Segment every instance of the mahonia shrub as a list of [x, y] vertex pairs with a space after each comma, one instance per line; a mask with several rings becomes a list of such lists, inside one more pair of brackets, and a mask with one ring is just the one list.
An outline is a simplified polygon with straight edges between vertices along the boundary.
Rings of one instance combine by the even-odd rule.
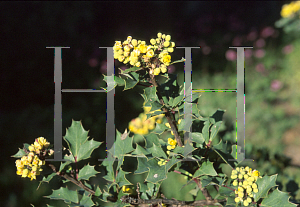
[[[102, 177], [107, 181], [107, 185], [102, 189], [90, 182], [90, 177], [98, 177], [98, 173], [93, 166], [87, 164], [79, 169], [77, 162], [86, 163], [94, 150], [103, 143], [88, 139], [88, 132], [83, 127], [80, 121], [72, 121], [72, 125], [67, 130], [64, 139], [68, 146], [63, 152], [64, 161], [57, 166], [44, 159], [49, 155], [53, 155], [53, 151], [45, 138], [37, 138], [33, 145], [26, 144], [13, 157], [22, 158], [16, 161], [17, 174], [24, 178], [36, 179], [36, 176], [41, 176], [40, 183], [51, 181], [54, 176], [60, 176], [65, 183], [72, 182], [78, 186], [78, 190], [72, 190], [66, 187], [53, 190], [52, 194], [46, 197], [51, 199], [62, 200], [70, 206], [106, 206], [104, 202], [109, 202], [111, 206], [140, 206], [145, 203], [154, 206], [262, 206], [282, 207], [297, 206], [289, 201], [289, 194], [275, 189], [277, 175], [268, 176], [268, 175], [261, 176], [258, 170], [252, 170], [249, 166], [243, 167], [242, 163], [234, 159], [239, 146], [225, 142], [217, 136], [222, 124], [224, 110], [219, 109], [209, 117], [202, 117], [199, 112], [198, 103], [199, 96], [185, 97], [184, 87], [178, 85], [177, 75], [168, 73], [168, 66], [177, 62], [184, 62], [184, 58], [178, 61], [171, 62], [171, 54], [174, 50], [175, 43], [170, 41], [172, 36], [158, 33], [156, 38], [151, 38], [149, 46], [145, 41], [133, 39], [130, 35], [124, 42], [116, 41], [114, 47], [114, 58], [132, 67], [125, 70], [120, 70], [119, 76], [114, 76], [113, 83], [104, 74], [104, 79], [108, 85], [114, 84], [112, 88], [123, 85], [125, 91], [131, 89], [138, 85], [145, 87], [142, 96], [144, 100], [144, 112], [128, 124], [129, 131], [121, 133], [117, 130], [114, 144], [107, 152], [107, 157], [100, 165], [106, 169], [106, 175]], [[195, 200], [183, 201], [165, 197], [161, 192], [161, 185], [171, 172], [185, 175], [187, 182], [184, 186], [195, 184], [190, 192]], [[136, 186], [129, 182], [125, 176], [130, 173], [135, 175], [145, 173], [148, 177], [139, 181]], [[129, 172], [123, 170], [125, 159], [136, 159], [137, 168]], [[190, 104], [192, 110], [191, 123], [186, 120], [185, 104]], [[223, 171], [224, 165], [232, 169], [231, 175], [227, 176]], [[142, 137], [144, 142], [132, 144], [134, 137]], [[51, 173], [43, 173], [42, 167], [52, 169]], [[196, 199], [198, 195], [203, 195], [204, 199]], [[190, 139], [183, 139], [187, 133]], [[163, 80], [158, 82], [158, 76]], [[168, 189], [174, 191], [181, 189]]]

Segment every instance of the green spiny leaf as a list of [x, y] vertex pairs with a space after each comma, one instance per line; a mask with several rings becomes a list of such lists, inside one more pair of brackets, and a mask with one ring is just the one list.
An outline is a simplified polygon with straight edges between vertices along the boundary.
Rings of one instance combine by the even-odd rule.
[[83, 180], [81, 179], [87, 180], [91, 179], [89, 178], [95, 176], [95, 175], [100, 172], [97, 172], [94, 168], [94, 166], [90, 166], [89, 164], [85, 166], [81, 169], [80, 170], [78, 176], [78, 180]]
[[263, 199], [261, 206], [270, 207], [294, 207], [298, 205], [289, 202], [289, 197], [288, 193], [284, 192], [278, 190], [278, 187], [277, 189], [273, 191], [273, 192], [269, 194], [267, 198]]
[[261, 198], [266, 198], [268, 195], [269, 190], [273, 187], [276, 186], [276, 182], [277, 174], [276, 175], [268, 176], [267, 175], [261, 178], [258, 178], [256, 182], [258, 187], [258, 192], [256, 193], [254, 193], [254, 201], [256, 202]]
[[213, 163], [209, 161], [205, 161], [207, 162], [203, 162], [199, 169], [196, 171], [193, 177], [195, 178], [203, 175], [217, 176], [217, 174], [213, 166]]
[[53, 192], [50, 196], [44, 196], [51, 199], [62, 200], [63, 200], [67, 203], [74, 202], [74, 203], [78, 203], [79, 199], [78, 200], [78, 195], [77, 191], [73, 191], [68, 189], [68, 188], [61, 187], [61, 188], [57, 190], [53, 190]]

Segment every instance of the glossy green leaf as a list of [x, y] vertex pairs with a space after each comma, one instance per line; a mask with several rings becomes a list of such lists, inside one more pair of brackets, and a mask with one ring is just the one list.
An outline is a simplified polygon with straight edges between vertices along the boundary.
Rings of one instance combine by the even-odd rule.
[[173, 109], [175, 107], [179, 104], [181, 103], [179, 102], [183, 102], [184, 96], [185, 95], [180, 95], [175, 98], [174, 99], [173, 103], [172, 104]]
[[28, 154], [24, 151], [24, 150], [19, 148], [19, 150], [16, 154], [11, 156], [12, 157], [16, 158], [20, 158]]
[[257, 193], [253, 193], [254, 197], [254, 201], [256, 202], [261, 198], [266, 198], [270, 189], [275, 186], [276, 186], [276, 182], [277, 174], [270, 176], [266, 176], [257, 179], [256, 183], [258, 187], [258, 191]]
[[134, 72], [130, 72], [129, 75], [130, 76], [124, 79], [125, 85], [124, 90], [127, 90], [133, 88], [139, 81], [139, 76], [138, 74]]
[[273, 192], [269, 194], [267, 198], [263, 199], [261, 206], [268, 207], [294, 207], [298, 205], [289, 202], [289, 197], [290, 197], [288, 193], [284, 192], [278, 190], [278, 187], [277, 189], [273, 191]]
[[118, 173], [116, 177], [115, 182], [119, 185], [117, 186], [121, 187], [125, 185], [132, 185], [132, 183], [131, 183], [126, 179], [125, 175], [130, 173], [128, 172], [123, 171], [121, 168], [118, 170]]
[[131, 137], [127, 137], [126, 139], [122, 140], [121, 139], [121, 135], [122, 135], [117, 129], [116, 131], [116, 140], [111, 149], [107, 151], [109, 151], [115, 157], [119, 159], [123, 159], [122, 155], [123, 156], [128, 153], [134, 150], [134, 148], [132, 146], [132, 142], [133, 138]]
[[192, 141], [197, 143], [201, 145], [205, 142], [205, 140], [202, 134], [203, 133], [196, 132], [192, 132], [191, 135], [191, 139]]
[[199, 169], [195, 172], [193, 177], [195, 178], [203, 175], [216, 176], [217, 176], [217, 172], [215, 170], [213, 166], [213, 163], [209, 161], [205, 161], [207, 162], [203, 162]]
[[90, 166], [89, 164], [83, 167], [83, 168], [79, 170], [78, 179], [79, 180], [83, 180], [81, 179], [88, 180], [90, 179], [90, 177], [96, 176], [97, 173], [100, 173], [98, 172], [94, 169], [94, 166]]
[[154, 157], [163, 158], [167, 159], [167, 157], [165, 153], [160, 146], [158, 146], [154, 144], [153, 145], [151, 148], [148, 148], [148, 151], [151, 152]]
[[72, 154], [78, 163], [81, 160], [89, 158], [93, 150], [100, 146], [101, 143], [92, 140], [88, 142], [88, 131], [84, 130], [81, 121], [76, 121], [72, 120], [72, 125], [66, 130], [66, 134], [64, 137], [64, 139], [67, 143]]
[[153, 144], [158, 145], [160, 145], [159, 139], [157, 135], [153, 133], [148, 133], [150, 134], [145, 135], [146, 141], [146, 148], [149, 148], [153, 146]]
[[73, 191], [68, 189], [68, 188], [61, 187], [61, 188], [57, 190], [53, 190], [53, 192], [50, 196], [44, 196], [51, 199], [62, 200], [63, 200], [67, 203], [68, 203], [72, 202], [77, 203], [79, 202], [78, 195], [77, 191]]

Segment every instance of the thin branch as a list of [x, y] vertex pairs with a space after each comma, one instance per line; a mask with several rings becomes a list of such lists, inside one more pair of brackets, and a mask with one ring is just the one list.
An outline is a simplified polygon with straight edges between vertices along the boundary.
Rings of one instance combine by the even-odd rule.
[[181, 207], [188, 206], [198, 206], [217, 205], [222, 205], [219, 203], [227, 201], [225, 200], [227, 199], [214, 200], [206, 201], [208, 200], [192, 201], [179, 201], [175, 199], [151, 199], [153, 200], [140, 199], [127, 196], [123, 196], [122, 195], [121, 200], [123, 203], [128, 203], [132, 205], [145, 204], [151, 204], [155, 205], [160, 204], [179, 205], [183, 206]]
[[95, 194], [95, 192], [86, 186], [81, 182], [66, 174], [60, 172], [55, 169], [57, 168], [53, 165], [48, 163], [47, 165], [59, 176], [60, 176], [70, 181], [76, 185], [82, 188], [87, 191], [93, 195]]
[[[166, 117], [173, 133], [177, 142], [178, 146], [182, 147], [183, 145], [181, 141], [181, 137], [179, 135], [177, 127], [175, 123], [175, 119], [174, 122], [171, 117], [170, 111], [167, 109], [163, 107], [162, 109], [165, 113], [165, 117]], [[151, 81], [154, 86], [155, 86], [157, 91], [157, 95], [159, 99], [161, 105], [165, 105], [164, 101], [163, 101], [161, 93], [159, 88], [159, 84], [156, 82], [155, 77], [153, 74], [150, 74]]]

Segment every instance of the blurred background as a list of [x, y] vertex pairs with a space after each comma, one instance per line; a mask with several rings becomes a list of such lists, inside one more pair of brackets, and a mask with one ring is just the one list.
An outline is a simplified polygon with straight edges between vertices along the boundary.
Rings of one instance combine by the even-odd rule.
[[[156, 37], [156, 33], [170, 34], [176, 46], [202, 47], [192, 50], [192, 75], [193, 89], [236, 89], [236, 50], [228, 48], [235, 46], [253, 46], [253, 49], [246, 49], [245, 53], [246, 147], [246, 158], [255, 160], [246, 164], [257, 169], [263, 174], [278, 174], [278, 186], [280, 190], [290, 192], [291, 201], [299, 203], [300, 199], [300, 89], [300, 37], [295, 31], [275, 27], [275, 22], [283, 18], [281, 14], [282, 5], [290, 3], [281, 1], [205, 2], [101, 2], [0, 2], [1, 40], [0, 60], [1, 64], [1, 80], [0, 84], [1, 98], [0, 108], [1, 164], [0, 172], [1, 206], [9, 207], [22, 206], [46, 206], [46, 203], [56, 206], [65, 206], [61, 203], [43, 197], [51, 194], [51, 189], [58, 189], [62, 182], [57, 178], [48, 184], [44, 184], [36, 191], [39, 182], [22, 178], [16, 174], [15, 159], [10, 157], [23, 147], [23, 143], [33, 143], [35, 138], [42, 136], [53, 142], [54, 94], [54, 50], [45, 47], [57, 46], [70, 47], [70, 49], [62, 49], [62, 89], [98, 89], [106, 86], [102, 74], [106, 74], [106, 50], [98, 47], [112, 47], [116, 40], [124, 41], [129, 34], [134, 38], [144, 40], [149, 44], [149, 40]], [[77, 121], [81, 120], [90, 137], [98, 141], [105, 141], [106, 133], [106, 93], [62, 93], [63, 125], [63, 135], [73, 119]], [[226, 110], [223, 127], [219, 136], [224, 140], [235, 143], [236, 93], [226, 92], [215, 93], [206, 92], [201, 94], [198, 107], [204, 117], [211, 115], [219, 108]], [[115, 97], [115, 128], [122, 132], [128, 127], [128, 123], [142, 112], [143, 98], [138, 94], [143, 92], [143, 86], [137, 86], [133, 90], [123, 91], [123, 87], [117, 87]], [[186, 200], [192, 199], [188, 193], [191, 188], [183, 189], [185, 193], [169, 190], [179, 188], [175, 185], [187, 182], [179, 175], [172, 174], [162, 185], [163, 194], [168, 197]], [[96, 169], [101, 172], [100, 177], [106, 173], [97, 160], [105, 158], [105, 143], [93, 153], [90, 163], [96, 165]], [[170, 72], [178, 74], [180, 84], [184, 83], [184, 63], [170, 66]], [[172, 61], [181, 59], [184, 55], [184, 49], [176, 49], [172, 55]], [[105, 180], [101, 178], [93, 178], [93, 182], [103, 187]], [[116, 74], [122, 64], [116, 60], [115, 65]], [[135, 176], [127, 175], [128, 180], [135, 184]], [[132, 168], [129, 162], [125, 162], [124, 170]], [[172, 182], [175, 178], [178, 182]]]

